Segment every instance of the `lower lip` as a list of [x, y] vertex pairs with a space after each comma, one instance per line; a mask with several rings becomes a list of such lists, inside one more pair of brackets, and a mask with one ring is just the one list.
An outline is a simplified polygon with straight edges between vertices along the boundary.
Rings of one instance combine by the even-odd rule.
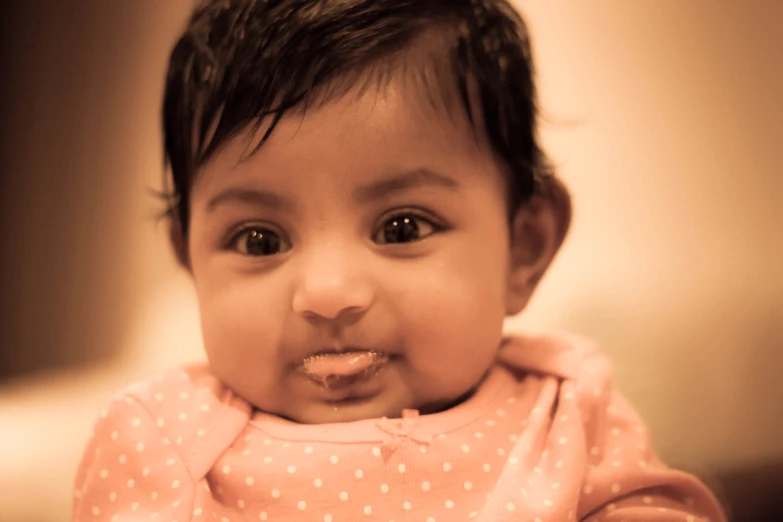
[[389, 363], [389, 356], [378, 352], [368, 351], [355, 351], [343, 353], [323, 354], [309, 357], [298, 363], [298, 371], [312, 382], [326, 391], [350, 388], [373, 379]]

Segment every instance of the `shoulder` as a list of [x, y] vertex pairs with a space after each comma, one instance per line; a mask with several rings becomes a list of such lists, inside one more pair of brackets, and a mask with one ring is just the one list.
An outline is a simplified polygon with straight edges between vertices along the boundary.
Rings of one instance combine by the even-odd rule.
[[149, 378], [138, 381], [124, 388], [110, 399], [95, 430], [111, 437], [116, 429], [129, 430], [141, 442], [145, 439], [160, 441], [176, 450], [185, 460], [192, 473], [197, 476], [206, 472], [214, 460], [236, 438], [248, 421], [251, 407], [246, 402], [235, 394], [213, 375], [206, 364], [195, 364], [169, 370]]
[[612, 371], [611, 361], [600, 351], [598, 344], [590, 339], [575, 334], [563, 332], [553, 332], [549, 333], [515, 333], [504, 338], [498, 357], [500, 363], [516, 371], [549, 375], [564, 380], [587, 381], [596, 384], [611, 379]]

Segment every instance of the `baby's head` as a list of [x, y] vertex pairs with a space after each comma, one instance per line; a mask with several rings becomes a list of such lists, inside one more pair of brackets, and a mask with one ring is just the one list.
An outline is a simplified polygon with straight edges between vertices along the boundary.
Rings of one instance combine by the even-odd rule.
[[[256, 408], [302, 423], [338, 422], [385, 416], [396, 417], [407, 407], [430, 413], [449, 407], [471, 393], [492, 365], [501, 341], [503, 318], [521, 311], [563, 240], [571, 214], [567, 193], [548, 171], [536, 138], [536, 111], [529, 43], [523, 22], [505, 0], [223, 0], [209, 2], [197, 10], [171, 56], [163, 110], [166, 152], [172, 176], [172, 239], [182, 264], [192, 273], [199, 302], [205, 348], [214, 373]], [[314, 375], [353, 374], [365, 366], [369, 368], [350, 377], [315, 379]], [[351, 352], [351, 356], [316, 356], [328, 352]]]

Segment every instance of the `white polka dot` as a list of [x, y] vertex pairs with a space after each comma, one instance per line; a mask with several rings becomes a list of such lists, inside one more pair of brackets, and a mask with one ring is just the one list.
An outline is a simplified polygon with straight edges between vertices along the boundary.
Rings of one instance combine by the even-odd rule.
[[513, 503], [510, 502], [506, 504], [506, 507], [508, 511], [515, 511], [516, 507]]
[[465, 490], [469, 491], [470, 490], [472, 489], [473, 485], [471, 481], [465, 481], [463, 485]]
[[176, 441], [177, 446], [178, 445], [182, 445], [181, 444], [183, 440], [183, 437], [181, 436], [179, 436]]
[[510, 462], [513, 466], [514, 465], [518, 464], [519, 460], [518, 458], [514, 456], [509, 458], [509, 464]]
[[441, 439], [441, 440], [446, 438], [446, 434], [444, 433], [442, 433], [438, 435], [438, 438]]
[[297, 504], [297, 508], [300, 510], [305, 510], [307, 506], [306, 502], [302, 500], [300, 500]]
[[505, 451], [503, 448], [498, 448], [497, 450], [497, 454], [500, 456], [504, 456], [506, 452]]
[[445, 503], [445, 507], [450, 509], [454, 507], [455, 504], [454, 503], [452, 500], [446, 500]]
[[273, 489], [271, 492], [271, 496], [274, 498], [279, 498], [280, 496], [280, 491], [277, 489]]
[[182, 421], [186, 420], [187, 418], [187, 414], [184, 412], [182, 412], [178, 414], [178, 419]]
[[326, 514], [324, 517], [324, 522], [332, 522], [332, 516], [330, 514]]
[[473, 511], [469, 514], [469, 518], [475, 518], [478, 514], [478, 512], [474, 511]]
[[562, 414], [560, 417], [560, 421], [563, 422], [567, 422], [569, 418], [567, 414]]
[[291, 446], [291, 442], [284, 442], [282, 446], [283, 448], [287, 448]]
[[422, 445], [418, 447], [420, 448], [419, 449], [422, 454], [424, 454], [428, 453], [428, 449], [427, 446], [423, 445]]
[[555, 463], [555, 467], [559, 469], [563, 467], [564, 463], [564, 461], [563, 460], [559, 460]]
[[536, 517], [534, 520], [534, 522], [542, 522], [542, 519], [540, 517]]
[[113, 431], [111, 435], [111, 439], [113, 440], [117, 440], [118, 438], [118, 431]]
[[210, 410], [210, 406], [208, 404], [204, 404], [201, 406], [201, 410], [205, 412], [209, 411]]
[[354, 474], [357, 479], [361, 479], [363, 476], [363, 472], [361, 469], [357, 469]]
[[614, 510], [616, 507], [617, 506], [613, 503], [611, 503], [607, 505], [605, 509], [607, 510], [605, 511], [614, 511]]
[[643, 499], [642, 499], [645, 504], [651, 504], [652, 502], [652, 498], [649, 496], [644, 496]]
[[381, 483], [380, 489], [383, 494], [388, 493], [389, 489], [389, 488], [388, 484], [384, 484], [386, 483], [382, 484]]
[[244, 509], [245, 505], [245, 503], [243, 500], [239, 499], [237, 502], [237, 507], [241, 509]]
[[363, 509], [365, 515], [371, 515], [372, 513], [372, 509], [370, 505], [364, 507], [364, 511]]
[[197, 430], [197, 436], [201, 437], [205, 434], [205, 430], [202, 428], [201, 428]]
[[593, 456], [597, 456], [600, 452], [600, 450], [597, 446], [593, 446], [590, 450], [590, 454]]
[[315, 478], [314, 481], [314, 485], [317, 489], [318, 488], [322, 487], [323, 483], [322, 479], [320, 478]]
[[304, 450], [306, 454], [312, 454], [313, 452], [313, 447], [308, 445], [309, 446], [306, 446]]
[[452, 469], [452, 465], [448, 462], [444, 462], [442, 467], [444, 472], [447, 472], [451, 470]]
[[618, 468], [621, 467], [622, 463], [619, 461], [615, 461], [612, 463], [612, 467]]
[[139, 418], [134, 418], [131, 423], [133, 427], [139, 427], [141, 424], [141, 419]]
[[157, 491], [152, 491], [150, 497], [151, 495], [151, 500], [156, 501], [158, 497], [158, 495]]
[[485, 472], [489, 472], [491, 470], [491, 466], [487, 463], [483, 464], [483, 469]]
[[555, 503], [551, 500], [548, 499], [543, 502], [546, 507], [552, 507], [554, 504]]
[[421, 489], [424, 491], [429, 491], [431, 487], [431, 485], [428, 481], [424, 481], [421, 486]]
[[402, 463], [398, 465], [398, 472], [401, 473], [405, 473], [406, 471], [406, 465], [403, 463]]
[[193, 515], [196, 516], [198, 516], [202, 514], [202, 510], [201, 508], [197, 508], [193, 511]]
[[344, 491], [343, 491], [339, 494], [339, 498], [344, 501], [346, 501], [348, 498], [348, 493]]
[[134, 478], [133, 480], [132, 478], [128, 480], [127, 483], [126, 482], [128, 488], [133, 488], [135, 483]]
[[616, 493], [620, 491], [621, 487], [619, 484], [615, 483], [616, 484], [612, 484], [611, 489], [612, 493]]
[[118, 459], [119, 463], [123, 464], [126, 463], [127, 459], [126, 455], [125, 454], [121, 454]]
[[261, 512], [259, 515], [260, 520], [265, 521], [268, 519], [268, 516], [266, 512]]
[[428, 517], [426, 520], [426, 522], [436, 522], [436, 519], [433, 517]]
[[[261, 442], [265, 445], [271, 445], [271, 440], [269, 439], [265, 439]], [[248, 437], [246, 439], [250, 437], [248, 434]]]
[[553, 482], [552, 487], [552, 489], [558, 489], [560, 487], [560, 483], [558, 482]]
[[230, 520], [226, 517], [222, 517], [221, 520], [221, 522], [230, 522]]
[[339, 460], [338, 456], [334, 455], [332, 455], [329, 460], [332, 464], [336, 464], [340, 461]]
[[243, 456], [246, 456], [250, 454], [251, 453], [249, 449], [245, 449], [242, 453]]
[[618, 436], [620, 433], [620, 429], [616, 427], [610, 430], [610, 434], [613, 436]]
[[584, 493], [588, 495], [592, 493], [593, 491], [593, 486], [589, 484], [588, 484], [584, 486], [583, 491]]
[[273, 458], [271, 456], [267, 456], [262, 460], [266, 463], [269, 463], [273, 461]]
[[100, 514], [100, 508], [97, 506], [93, 506], [92, 509], [92, 513], [95, 517], [96, 516]]
[[373, 447], [372, 452], [373, 455], [377, 457], [381, 455], [381, 451], [379, 447]]
[[467, 445], [463, 445], [462, 444], [461, 449], [464, 453], [468, 453], [470, 451], [470, 447]]
[[408, 501], [404, 501], [403, 504], [403, 509], [406, 510], [410, 510], [411, 508], [411, 503]]
[[142, 442], [138, 442], [136, 445], [136, 451], [138, 452], [142, 452], [144, 449], [144, 445]]
[[229, 474], [231, 470], [230, 466], [227, 464], [222, 467], [222, 472], [225, 474]]
[[505, 411], [502, 409], [498, 409], [496, 412], [497, 415], [499, 416], [503, 416], [505, 415]]
[[292, 474], [296, 472], [296, 467], [292, 465], [289, 465], [287, 468], [287, 472], [290, 474]]
[[246, 483], [249, 487], [250, 486], [254, 485], [254, 479], [252, 476], [248, 476], [247, 478], [246, 476]]
[[480, 432], [473, 433], [476, 438], [481, 439], [484, 437], [484, 434]]
[[138, 502], [134, 502], [131, 506], [132, 511], [136, 511], [138, 509], [139, 505], [139, 503]]
[[168, 466], [172, 466], [175, 464], [176, 460], [173, 458], [169, 458], [168, 460], [167, 458], [166, 465]]
[[519, 438], [518, 435], [514, 434], [511, 434], [509, 437], [509, 441], [513, 443], [515, 443], [517, 442]]
[[185, 399], [189, 398], [189, 396], [188, 392], [184, 391], [183, 390], [180, 394], [180, 398]]
[[180, 484], [179, 480], [174, 480], [172, 483], [171, 487], [174, 489], [176, 489], [178, 488]]
[[150, 471], [148, 467], [144, 467], [142, 471], [142, 475], [145, 477], [149, 475]]
[[690, 515], [686, 518], [686, 522], [695, 522], [695, 517], [691, 515]]
[[569, 440], [565, 437], [560, 437], [558, 441], [559, 443], [559, 444], [563, 445], [567, 443], [568, 441]]
[[102, 469], [99, 474], [102, 479], [104, 479], [108, 477], [108, 470], [106, 469]]
[[639, 460], [638, 463], [639, 466], [643, 468], [646, 468], [648, 466], [647, 462], [643, 460]]
[[116, 500], [117, 496], [116, 492], [111, 492], [109, 496], [110, 501], [113, 502]]

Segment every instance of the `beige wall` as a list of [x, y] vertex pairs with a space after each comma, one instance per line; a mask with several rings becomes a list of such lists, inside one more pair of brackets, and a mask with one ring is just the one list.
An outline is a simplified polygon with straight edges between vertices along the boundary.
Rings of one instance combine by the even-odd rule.
[[[780, 144], [783, 134], [783, 35], [783, 4], [774, 2], [716, 3], [707, 0], [552, 2], [522, 0], [535, 40], [543, 108], [554, 122], [544, 127], [544, 138], [575, 198], [575, 221], [568, 241], [527, 314], [509, 326], [571, 328], [597, 338], [615, 360], [618, 385], [647, 417], [662, 454], [672, 463], [709, 470], [782, 459], [783, 333], [783, 159]], [[72, 472], [97, 409], [108, 394], [131, 379], [180, 360], [200, 356], [193, 297], [186, 278], [175, 269], [162, 232], [151, 219], [156, 207], [144, 191], [159, 182], [161, 165], [158, 108], [167, 51], [187, 11], [188, 0], [81, 1], [78, 7], [47, 1], [42, 24], [15, 24], [18, 56], [9, 88], [24, 103], [3, 106], [3, 288], [0, 347], [18, 361], [81, 352], [88, 361], [116, 351], [101, 364], [12, 381], [0, 389], [0, 514], [2, 520], [66, 520]]]

